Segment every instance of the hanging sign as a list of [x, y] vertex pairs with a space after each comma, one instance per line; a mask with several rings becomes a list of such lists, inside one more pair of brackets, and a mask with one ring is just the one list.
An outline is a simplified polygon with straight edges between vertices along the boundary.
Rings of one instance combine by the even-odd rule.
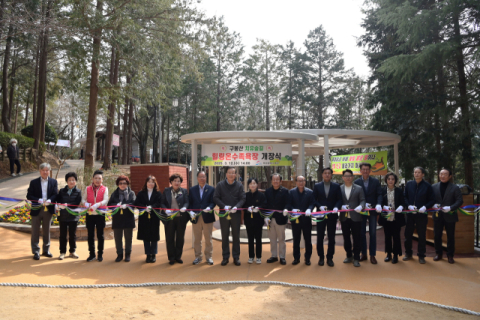
[[388, 173], [387, 164], [387, 157], [388, 151], [379, 151], [381, 152], [365, 153], [359, 154], [339, 155], [331, 157], [331, 167], [333, 170], [333, 174], [341, 175], [343, 170], [348, 169], [352, 170], [355, 175], [361, 175], [360, 170], [359, 163], [368, 163], [372, 165], [371, 172], [372, 175], [385, 175]]
[[292, 148], [290, 144], [208, 144], [202, 145], [201, 166], [292, 166]]

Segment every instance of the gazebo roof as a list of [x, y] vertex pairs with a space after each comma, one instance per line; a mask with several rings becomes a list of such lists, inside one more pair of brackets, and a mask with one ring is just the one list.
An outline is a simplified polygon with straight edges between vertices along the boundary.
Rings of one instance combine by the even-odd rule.
[[192, 140], [194, 140], [199, 144], [265, 144], [277, 144], [281, 143], [298, 144], [298, 140], [302, 139], [307, 143], [316, 143], [319, 139], [316, 134], [310, 133], [287, 131], [219, 131], [217, 132], [202, 132], [183, 135], [181, 138], [181, 142], [191, 144]]

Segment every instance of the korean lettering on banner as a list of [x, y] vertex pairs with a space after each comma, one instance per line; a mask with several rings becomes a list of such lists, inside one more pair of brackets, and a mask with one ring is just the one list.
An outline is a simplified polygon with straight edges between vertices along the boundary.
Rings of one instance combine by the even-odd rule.
[[388, 173], [387, 163], [387, 159], [388, 151], [379, 151], [381, 152], [365, 153], [361, 154], [341, 155], [336, 155], [331, 158], [331, 167], [334, 174], [342, 175], [343, 170], [348, 169], [352, 170], [355, 175], [361, 175], [360, 170], [360, 163], [368, 163], [372, 166], [371, 171], [371, 175], [384, 175]]
[[202, 158], [201, 165], [204, 166], [292, 166], [292, 153], [290, 144], [255, 145], [210, 145], [202, 145]]

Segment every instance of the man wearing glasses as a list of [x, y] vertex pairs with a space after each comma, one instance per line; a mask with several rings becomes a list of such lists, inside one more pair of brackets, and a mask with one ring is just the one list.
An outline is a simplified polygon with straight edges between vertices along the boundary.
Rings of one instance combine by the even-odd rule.
[[293, 250], [294, 260], [292, 264], [296, 265], [300, 263], [300, 244], [302, 232], [305, 242], [305, 265], [311, 265], [310, 259], [312, 254], [312, 246], [311, 235], [312, 227], [311, 212], [315, 204], [313, 196], [313, 192], [310, 188], [305, 188], [305, 178], [302, 176], [297, 176], [295, 180], [296, 182], [296, 188], [289, 190], [291, 202], [289, 209], [290, 211], [299, 212], [305, 212], [305, 214], [300, 214], [299, 218], [292, 222], [293, 244]]
[[[353, 172], [349, 169], [345, 169], [342, 174], [344, 185], [341, 186], [342, 200], [343, 200], [342, 211], [340, 215], [340, 219], [344, 241], [344, 246], [347, 256], [343, 263], [350, 263], [353, 261], [354, 267], [360, 267], [361, 236], [362, 216], [360, 213], [366, 205], [363, 189], [360, 186], [353, 184]], [[353, 251], [352, 248], [352, 244], [350, 236], [351, 234], [353, 237]], [[352, 255], [352, 250], [353, 252], [353, 258]]]

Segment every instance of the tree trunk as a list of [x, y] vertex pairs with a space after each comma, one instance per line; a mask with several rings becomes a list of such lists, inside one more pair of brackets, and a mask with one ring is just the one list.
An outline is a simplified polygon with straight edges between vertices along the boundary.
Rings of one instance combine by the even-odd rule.
[[127, 159], [129, 165], [130, 164], [132, 163], [132, 151], [133, 145], [132, 147], [133, 127], [133, 119], [134, 107], [133, 100], [131, 99], [129, 99], [130, 108], [129, 109], [128, 129], [128, 155]]
[[266, 130], [268, 131], [270, 130], [270, 126], [269, 107], [269, 81], [268, 62], [268, 52], [266, 52], [266, 75], [265, 79], [266, 87], [266, 103], [265, 107], [266, 111]]
[[2, 90], [3, 88], [2, 97], [2, 101], [3, 105], [2, 112], [2, 121], [5, 132], [11, 132], [10, 110], [11, 106], [8, 100], [8, 75], [10, 55], [11, 46], [12, 40], [13, 26], [10, 24], [8, 31], [8, 35], [5, 47], [4, 56], [3, 70], [2, 81]]
[[166, 144], [166, 161], [167, 163], [171, 160], [169, 158], [169, 154], [170, 136], [169, 134], [170, 130], [170, 115], [167, 115], [167, 127]]
[[36, 126], [38, 126], [37, 115], [37, 95], [38, 89], [37, 85], [38, 81], [39, 63], [39, 59], [41, 42], [41, 34], [40, 32], [37, 42], [37, 47], [35, 61], [34, 90], [33, 102], [32, 113], [32, 124], [33, 128], [32, 128], [33, 136], [35, 139]]
[[9, 97], [9, 104], [10, 106], [9, 111], [9, 115], [8, 117], [11, 121], [13, 106], [15, 105], [14, 100], [15, 86], [16, 66], [16, 54], [17, 56], [16, 49], [13, 54], [12, 61], [12, 67], [10, 88]]
[[[106, 130], [105, 153], [104, 161], [103, 165], [103, 169], [107, 170], [111, 170], [112, 159], [113, 137], [116, 103], [115, 99], [112, 97], [108, 107], [107, 124]], [[110, 82], [112, 86], [112, 91], [116, 89], [117, 84], [118, 80], [118, 76], [119, 60], [118, 53], [116, 53], [115, 47], [112, 46], [111, 60], [110, 77]], [[114, 96], [115, 92], [111, 92], [112, 96]]]
[[[98, 29], [93, 32], [93, 52], [91, 68], [90, 96], [89, 99], [89, 110], [87, 128], [86, 148], [85, 157], [85, 162], [84, 164], [85, 168], [93, 168], [95, 160], [94, 157], [94, 147], [96, 130], [97, 118], [98, 92], [98, 85], [100, 61], [99, 60], [102, 29]], [[96, 15], [101, 17], [103, 6], [103, 0], [97, 0]]]
[[18, 105], [18, 100], [16, 104], [15, 120], [14, 130], [14, 134], [17, 134], [17, 130], [18, 118], [18, 110], [19, 106]]

